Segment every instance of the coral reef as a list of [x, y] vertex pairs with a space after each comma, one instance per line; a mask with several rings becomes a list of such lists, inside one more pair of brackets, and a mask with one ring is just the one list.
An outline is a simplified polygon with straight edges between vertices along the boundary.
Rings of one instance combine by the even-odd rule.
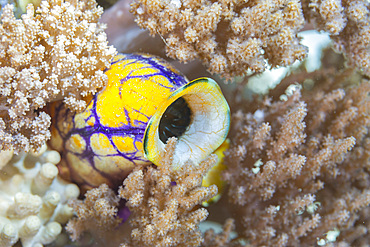
[[[0, 81], [0, 148], [14, 150], [0, 152], [0, 246], [40, 246], [51, 243], [56, 246], [66, 246], [66, 242], [55, 240], [57, 236], [65, 237], [61, 226], [68, 221], [66, 229], [76, 246], [352, 246], [370, 246], [370, 128], [369, 0], [253, 0], [247, 1], [133, 0], [132, 10], [139, 25], [148, 29], [152, 35], [159, 34], [165, 42], [167, 55], [183, 62], [198, 58], [212, 71], [230, 80], [233, 76], [259, 72], [271, 67], [285, 66], [304, 58], [307, 51], [296, 34], [302, 29], [324, 30], [329, 33], [335, 50], [341, 52], [344, 58], [328, 50], [323, 53], [322, 68], [309, 73], [302, 66], [291, 70], [278, 86], [266, 95], [256, 95], [252, 102], [245, 99], [247, 76], [242, 83], [225, 85], [236, 88], [228, 99], [232, 113], [229, 149], [224, 154], [226, 169], [221, 172], [226, 185], [220, 200], [205, 208], [201, 205], [217, 194], [217, 186], [203, 187], [202, 181], [207, 172], [216, 162], [216, 156], [212, 155], [199, 164], [188, 164], [178, 169], [173, 169], [175, 139], [169, 139], [158, 166], [136, 167], [117, 192], [104, 184], [87, 192], [84, 198], [77, 199], [79, 191], [76, 185], [66, 183], [57, 176], [60, 156], [57, 152], [43, 149], [42, 144], [49, 136], [50, 116], [41, 109], [49, 102], [62, 99], [66, 105], [74, 110], [81, 110], [85, 105], [83, 98], [104, 84], [106, 79], [101, 69], [107, 65], [116, 51], [107, 45], [103, 24], [97, 22], [102, 11], [93, 0], [46, 0], [36, 12], [31, 5], [21, 19], [15, 19], [10, 6], [5, 7], [1, 16]], [[121, 29], [115, 26], [109, 32], [120, 50], [141, 51], [140, 45], [151, 40], [133, 25], [132, 16], [127, 16], [127, 0], [123, 0], [106, 12], [106, 20], [113, 24], [117, 18], [128, 25]], [[221, 232], [200, 229], [200, 223], [205, 221], [225, 223]], [[153, 41], [150, 48], [161, 54], [164, 47]], [[13, 156], [13, 152], [32, 150], [42, 150]], [[204, 74], [203, 67], [192, 68], [191, 72], [199, 69]]]
[[62, 231], [62, 224], [65, 224], [73, 215], [73, 211], [67, 204], [67, 200], [79, 197], [79, 190], [77, 186], [66, 182], [57, 177], [58, 171], [56, 165], [60, 159], [59, 152], [48, 150], [44, 147], [39, 154], [32, 153], [12, 156], [12, 152], [3, 153], [4, 151], [0, 153], [2, 160], [0, 176], [0, 246], [11, 246], [19, 240], [24, 247], [41, 246], [53, 242]]
[[107, 78], [102, 69], [108, 67], [115, 53], [115, 49], [107, 45], [106, 36], [104, 32], [105, 25], [98, 22], [103, 10], [93, 1], [89, 0], [77, 1], [46, 0], [41, 2], [40, 7], [35, 11], [32, 4], [28, 5], [26, 13], [19, 20], [14, 17], [12, 4], [5, 6], [1, 17], [0, 34], [2, 38], [0, 44], [0, 146], [2, 150], [13, 148], [15, 152], [22, 150], [38, 150], [46, 140], [50, 138], [50, 133], [48, 129], [50, 125], [50, 116], [44, 112], [36, 110], [43, 108], [48, 101], [63, 100], [66, 105], [74, 110], [82, 110], [86, 105], [83, 97], [94, 92], [105, 84]]
[[[332, 231], [341, 232], [336, 241], [349, 246], [361, 246], [369, 243], [368, 233], [364, 230], [370, 225], [370, 219], [366, 214], [370, 202], [369, 175], [370, 141], [368, 132], [370, 124], [370, 101], [369, 97], [370, 83], [365, 79], [354, 85], [352, 80], [358, 78], [351, 68], [340, 73], [332, 68], [319, 72], [294, 74], [284, 79], [279, 86], [263, 99], [257, 99], [251, 104], [240, 102], [234, 102], [233, 126], [230, 133], [231, 147], [225, 154], [225, 164], [228, 168], [223, 175], [229, 187], [228, 192], [229, 210], [241, 216], [236, 218], [238, 238], [247, 241], [252, 246], [293, 246], [327, 244], [332, 241], [324, 237]], [[298, 79], [305, 87], [314, 87], [310, 89], [299, 89], [299, 85], [295, 85], [296, 91], [291, 95], [281, 95], [282, 89]]]

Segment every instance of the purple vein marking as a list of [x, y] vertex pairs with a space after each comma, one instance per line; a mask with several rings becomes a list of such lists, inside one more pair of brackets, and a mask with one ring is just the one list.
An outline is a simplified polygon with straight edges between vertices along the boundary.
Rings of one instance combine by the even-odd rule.
[[160, 74], [169, 79], [170, 82], [177, 88], [186, 84], [187, 84], [187, 81], [184, 76], [181, 75], [172, 71], [164, 65], [159, 61], [156, 61], [159, 59], [155, 57], [145, 57], [138, 54], [127, 54], [127, 59], [134, 59], [143, 63], [149, 64], [158, 69]]
[[[97, 97], [100, 93], [96, 93], [89, 104], [93, 104], [88, 116], [85, 120], [86, 127], [76, 128], [75, 118], [75, 114], [68, 109], [64, 108], [62, 104], [56, 107], [56, 128], [63, 140], [65, 145], [72, 135], [78, 135], [86, 142], [86, 149], [81, 153], [69, 149], [64, 145], [65, 152], [70, 152], [82, 160], [88, 161], [92, 168], [104, 177], [111, 181], [121, 174], [110, 174], [100, 170], [95, 167], [94, 157], [100, 158], [116, 156], [122, 157], [131, 162], [135, 165], [135, 162], [145, 160], [136, 154], [140, 151], [136, 145], [138, 142], [142, 142], [147, 122], [134, 119], [130, 119], [129, 110], [138, 112], [148, 120], [151, 118], [140, 111], [136, 109], [124, 109], [127, 124], [119, 127], [111, 127], [102, 125], [97, 112]], [[125, 66], [136, 63], [143, 63], [144, 67], [134, 69], [124, 78], [120, 80], [121, 84], [128, 80], [138, 78], [143, 78], [147, 80], [153, 80], [152, 77], [157, 76], [162, 76], [168, 79], [171, 86], [166, 86], [155, 82], [164, 88], [174, 91], [189, 82], [180, 74], [174, 72], [167, 67], [165, 61], [154, 57], [147, 57], [136, 54], [126, 54], [116, 61], [112, 62], [112, 65], [120, 62], [124, 60], [131, 60], [120, 69], [127, 69]], [[117, 154], [97, 155], [92, 149], [91, 144], [91, 136], [95, 134], [102, 134], [107, 137]], [[114, 142], [112, 137], [125, 137], [128, 136], [133, 139], [134, 150], [131, 152], [124, 152], [120, 151]], [[132, 75], [133, 72], [141, 72], [140, 69], [155, 68], [158, 72], [140, 75]], [[67, 134], [60, 124], [66, 122], [72, 124]], [[66, 159], [66, 164], [70, 170], [72, 178], [78, 176], [78, 174], [74, 174], [70, 164]], [[89, 119], [93, 122], [93, 126], [86, 125]], [[91, 186], [86, 180], [84, 183]], [[119, 93], [121, 97], [121, 86]], [[108, 71], [110, 69], [105, 69], [104, 72]], [[61, 155], [67, 155], [65, 153]]]
[[[135, 165], [135, 161], [142, 161], [143, 159], [137, 155], [138, 149], [136, 146], [135, 142], [142, 140], [145, 130], [145, 126], [135, 127], [131, 125], [127, 110], [125, 113], [128, 121], [128, 125], [119, 127], [108, 127], [104, 126], [100, 123], [96, 108], [97, 99], [97, 95], [95, 95], [93, 101], [93, 106], [91, 110], [91, 118], [94, 117], [95, 119], [93, 126], [86, 126], [82, 128], [75, 128], [75, 119], [72, 120], [73, 126], [70, 132], [65, 135], [57, 128], [57, 129], [64, 141], [64, 146], [67, 140], [73, 135], [77, 134], [85, 141], [86, 145], [86, 149], [82, 153], [78, 153], [65, 147], [65, 150], [73, 154], [81, 159], [81, 160], [86, 159], [94, 170], [98, 172], [104, 177], [111, 180], [113, 176], [105, 172], [100, 170], [95, 167], [94, 157], [105, 157], [120, 156], [131, 162]], [[112, 154], [106, 155], [98, 155], [92, 150], [90, 137], [93, 135], [98, 133], [105, 135], [108, 139], [113, 147], [117, 152], [119, 154], [113, 155]], [[135, 136], [134, 145], [136, 150], [132, 152], [126, 153], [120, 151], [113, 141], [112, 136]], [[72, 118], [73, 115], [68, 108], [63, 115], [57, 114], [57, 124], [59, 121], [59, 117], [66, 119], [69, 117]], [[62, 103], [57, 109], [58, 113], [62, 113], [61, 111]], [[67, 160], [66, 163], [71, 171], [71, 165]]]

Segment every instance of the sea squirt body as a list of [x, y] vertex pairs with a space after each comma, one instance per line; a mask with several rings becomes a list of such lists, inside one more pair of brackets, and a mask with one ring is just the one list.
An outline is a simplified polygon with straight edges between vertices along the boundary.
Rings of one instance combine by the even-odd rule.
[[108, 82], [106, 86], [93, 96], [88, 99], [88, 106], [83, 112], [75, 114], [61, 103], [54, 105], [50, 111], [53, 118], [51, 146], [62, 153], [62, 159], [59, 165], [60, 174], [65, 178], [78, 184], [84, 189], [96, 187], [103, 183], [107, 183], [111, 187], [117, 187], [135, 166], [150, 164], [160, 165], [160, 157], [163, 152], [166, 139], [174, 135], [178, 138], [174, 158], [174, 166], [178, 167], [189, 160], [197, 164], [220, 146], [225, 139], [229, 129], [230, 113], [228, 105], [216, 82], [208, 78], [200, 78], [190, 82], [182, 74], [161, 58], [145, 54], [119, 54], [114, 59], [110, 68], [104, 72], [108, 77]]

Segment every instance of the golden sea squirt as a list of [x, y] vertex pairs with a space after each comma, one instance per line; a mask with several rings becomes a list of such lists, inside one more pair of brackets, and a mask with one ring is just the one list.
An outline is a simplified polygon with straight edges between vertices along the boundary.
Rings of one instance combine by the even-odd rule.
[[114, 188], [120, 185], [122, 181], [132, 170], [135, 166], [150, 164], [160, 165], [160, 158], [164, 151], [164, 147], [167, 139], [173, 136], [178, 138], [173, 162], [174, 166], [179, 167], [189, 160], [197, 164], [219, 147], [224, 141], [228, 133], [230, 118], [230, 112], [229, 107], [217, 83], [209, 78], [201, 78], [190, 81], [163, 59], [148, 54], [118, 54], [105, 72], [108, 77], [108, 82], [106, 86], [88, 100], [87, 108], [83, 112], [75, 114], [60, 103], [52, 107], [50, 112], [53, 117], [51, 146], [61, 152], [62, 159], [59, 165], [60, 174], [65, 178], [78, 184], [85, 190], [105, 183]]

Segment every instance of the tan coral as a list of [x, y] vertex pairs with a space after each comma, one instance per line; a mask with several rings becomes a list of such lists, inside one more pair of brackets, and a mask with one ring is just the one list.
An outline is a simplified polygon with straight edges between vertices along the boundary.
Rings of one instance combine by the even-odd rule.
[[215, 234], [215, 232], [212, 228], [208, 230], [204, 233], [204, 240], [201, 246], [204, 247], [208, 246], [211, 247], [215, 247], [230, 246], [230, 242], [231, 238], [230, 236], [235, 227], [234, 220], [230, 218], [225, 221], [222, 232], [218, 234]]
[[206, 219], [208, 215], [207, 209], [202, 208], [196, 209], [196, 206], [207, 200], [217, 194], [217, 187], [213, 185], [209, 187], [201, 187], [203, 175], [215, 164], [217, 157], [214, 155], [204, 161], [197, 166], [190, 164], [184, 166], [175, 171], [171, 167], [173, 154], [176, 143], [175, 138], [172, 138], [167, 142], [165, 154], [162, 164], [156, 169], [150, 166], [144, 173], [142, 169], [137, 169], [125, 179], [124, 185], [119, 192], [120, 197], [127, 200], [127, 205], [131, 212], [130, 221], [134, 229], [131, 231], [132, 244], [136, 246], [150, 246], [154, 244], [156, 246], [198, 246], [203, 240], [200, 232], [198, 228], [198, 224]]
[[198, 58], [207, 66], [210, 72], [219, 74], [229, 79], [233, 76], [246, 74], [248, 71], [257, 72], [265, 71], [269, 63], [272, 67], [291, 65], [295, 60], [301, 60], [306, 56], [307, 48], [299, 43], [297, 32], [303, 27], [304, 21], [300, 1], [296, 0], [250, 1], [187, 1], [163, 1], [155, 0], [151, 1], [135, 0], [132, 4], [132, 10], [140, 27], [148, 29], [152, 35], [159, 34], [165, 38], [167, 56], [186, 62]]
[[370, 22], [370, 16], [369, 12], [370, 4], [368, 0], [345, 0], [341, 1], [337, 0], [302, 0], [304, 8], [308, 18], [313, 21], [316, 27], [315, 28], [329, 32], [334, 42], [334, 45], [338, 51], [346, 55], [349, 65], [358, 67], [361, 70], [368, 76], [370, 76], [370, 30], [369, 26]]
[[165, 41], [167, 56], [186, 62], [197, 58], [202, 61], [210, 72], [219, 74], [228, 79], [237, 75], [244, 75], [250, 72], [260, 72], [270, 67], [284, 66], [291, 65], [294, 61], [304, 59], [307, 53], [307, 48], [301, 44], [297, 34], [302, 28], [321, 30], [329, 32], [337, 50], [347, 56], [349, 64], [357, 67], [369, 76], [370, 72], [370, 29], [369, 0], [274, 0], [240, 1], [223, 0], [215, 1], [184, 1], [168, 0], [164, 1], [156, 0], [149, 1], [141, 0], [134, 0], [132, 4], [132, 11], [139, 26], [148, 29], [152, 35], [159, 34]]
[[[369, 81], [365, 79], [351, 86], [350, 81], [359, 76], [351, 68], [343, 71], [329, 70], [325, 73], [311, 73], [301, 72], [301, 80], [315, 78], [315, 86], [309, 90], [297, 90], [285, 100], [279, 100], [282, 88], [286, 87], [286, 83], [292, 80], [296, 82], [300, 74], [293, 74], [284, 79], [280, 85], [269, 93], [275, 100], [257, 99], [251, 104], [243, 101], [233, 105], [239, 110], [233, 116], [233, 125], [230, 133], [231, 145], [225, 156], [226, 171], [223, 176], [229, 185], [228, 198], [231, 204], [226, 208], [241, 216], [234, 219], [242, 226], [238, 231], [238, 238], [248, 242], [252, 246], [285, 246], [328, 244], [334, 241], [324, 237], [329, 231], [340, 230], [340, 240], [348, 245], [356, 245], [361, 241], [366, 244], [366, 233], [360, 234], [361, 230], [369, 224], [369, 217], [364, 215], [370, 206], [369, 171], [370, 148], [369, 143], [370, 114]], [[356, 238], [347, 238], [355, 228], [358, 229]]]
[[48, 102], [64, 99], [65, 103], [73, 110], [82, 110], [86, 105], [82, 97], [95, 92], [99, 88], [103, 86], [107, 79], [102, 70], [110, 65], [110, 61], [115, 54], [115, 49], [107, 45], [106, 36], [104, 32], [105, 25], [98, 22], [103, 10], [93, 1], [70, 1], [46, 0], [41, 2], [40, 7], [35, 11], [33, 5], [28, 5], [26, 13], [19, 20], [14, 17], [11, 4], [4, 7], [1, 17], [0, 34], [2, 38], [0, 45], [0, 106], [0, 121], [1, 149], [8, 149], [12, 148], [16, 151], [22, 150], [39, 149], [46, 140], [50, 138], [49, 128], [51, 119], [47, 113], [35, 111], [44, 107]]
[[70, 205], [76, 213], [77, 217], [70, 220], [65, 228], [70, 234], [71, 239], [75, 241], [79, 239], [83, 233], [89, 231], [93, 234], [94, 238], [103, 238], [104, 234], [116, 228], [121, 221], [117, 216], [119, 198], [115, 195], [114, 191], [104, 184], [99, 187], [92, 189], [86, 192], [84, 201], [76, 200], [71, 201]]

